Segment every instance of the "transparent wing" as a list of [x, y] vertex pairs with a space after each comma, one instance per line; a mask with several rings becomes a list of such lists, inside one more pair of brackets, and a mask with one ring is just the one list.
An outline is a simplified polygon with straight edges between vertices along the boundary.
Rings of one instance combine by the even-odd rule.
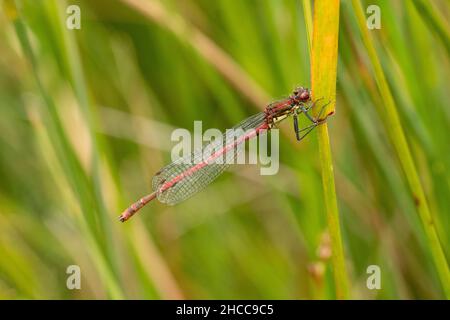
[[223, 134], [222, 138], [212, 142], [184, 157], [179, 159], [160, 170], [158, 174], [153, 177], [152, 184], [153, 191], [161, 190], [164, 184], [178, 177], [183, 176], [178, 182], [166, 190], [157, 193], [157, 197], [159, 201], [170, 205], [174, 205], [188, 198], [203, 189], [213, 181], [230, 166], [243, 149], [240, 144], [232, 145], [228, 152], [224, 152], [221, 163], [213, 162], [204, 162], [205, 154], [209, 155], [213, 154], [224, 147], [224, 142], [231, 141], [238, 141], [251, 129], [255, 129], [264, 123], [266, 115], [262, 112], [250, 117], [233, 127], [234, 132], [227, 131]]

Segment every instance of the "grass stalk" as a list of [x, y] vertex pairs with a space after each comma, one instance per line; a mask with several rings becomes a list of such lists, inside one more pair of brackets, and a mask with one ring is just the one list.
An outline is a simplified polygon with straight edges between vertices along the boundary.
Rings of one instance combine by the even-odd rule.
[[[22, 49], [31, 66], [32, 73], [37, 87], [42, 97], [46, 110], [46, 114], [50, 140], [51, 140], [59, 159], [65, 170], [67, 179], [78, 198], [83, 212], [90, 212], [93, 201], [92, 187], [73, 149], [65, 132], [55, 104], [50, 95], [45, 88], [38, 71], [37, 60], [30, 41], [27, 28], [25, 24], [22, 20], [13, 1], [10, 1], [5, 4], [8, 12], [8, 17], [13, 24]], [[89, 239], [91, 256], [98, 267], [108, 289], [108, 292], [111, 298], [118, 299], [124, 298], [116, 278], [102, 252], [98, 236], [95, 219], [90, 215], [85, 215], [86, 220], [81, 220], [81, 227], [85, 232], [86, 238]]]
[[397, 152], [398, 157], [407, 179], [412, 195], [412, 197], [417, 209], [426, 234], [429, 250], [430, 250], [444, 291], [447, 298], [450, 299], [450, 273], [443, 249], [440, 242], [436, 229], [435, 222], [431, 214], [419, 176], [409, 147], [400, 120], [396, 105], [386, 79], [372, 39], [366, 26], [366, 20], [361, 2], [357, 0], [352, 0], [353, 8], [354, 8], [362, 38], [372, 65], [377, 85], [384, 102], [385, 112], [385, 118], [389, 129], [389, 134], [392, 141]]
[[[326, 1], [324, 0], [319, 0], [314, 2], [313, 34], [311, 70], [312, 80], [312, 90], [314, 99], [320, 99], [317, 104], [314, 111], [316, 116], [324, 104], [330, 102], [326, 107], [323, 114], [329, 114], [334, 113], [335, 106], [338, 47], [339, 15], [339, 0]], [[323, 183], [324, 197], [327, 219], [331, 240], [333, 274], [337, 299], [347, 299], [349, 296], [349, 284], [346, 270], [344, 253], [340, 227], [340, 222], [335, 185], [329, 133], [327, 123], [324, 123], [317, 128], [321, 169]]]
[[308, 39], [308, 46], [310, 58], [312, 55], [312, 38], [313, 28], [312, 23], [313, 25], [312, 19], [312, 15], [311, 0], [302, 0], [303, 10], [304, 15], [305, 23]]
[[442, 15], [435, 7], [435, 6], [432, 2], [420, 0], [412, 1], [412, 2], [415, 7], [424, 21], [431, 26], [431, 29], [435, 31], [445, 47], [448, 53], [450, 54], [450, 26], [449, 24]]

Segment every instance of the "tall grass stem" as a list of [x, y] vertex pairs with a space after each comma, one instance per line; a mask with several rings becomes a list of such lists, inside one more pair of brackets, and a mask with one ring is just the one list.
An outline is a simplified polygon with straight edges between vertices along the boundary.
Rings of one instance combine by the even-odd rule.
[[[338, 50], [339, 12], [339, 0], [326, 1], [324, 0], [319, 0], [314, 2], [313, 31], [312, 56], [311, 64], [312, 86], [313, 98], [318, 101], [314, 111], [316, 117], [323, 106], [328, 103], [324, 112], [325, 115], [334, 113], [336, 96], [336, 78], [337, 72]], [[321, 169], [326, 213], [329, 231], [331, 239], [333, 274], [337, 299], [345, 299], [349, 298], [349, 283], [346, 269], [344, 252], [340, 226], [340, 222], [335, 185], [329, 133], [327, 123], [325, 123], [317, 127]]]
[[390, 132], [388, 132], [393, 143], [410, 188], [411, 189], [412, 197], [418, 212], [427, 237], [428, 247], [431, 252], [443, 288], [447, 298], [450, 299], [450, 273], [443, 249], [440, 242], [433, 217], [429, 209], [428, 203], [409, 147], [400, 120], [399, 114], [376, 51], [373, 40], [366, 25], [366, 20], [361, 2], [357, 0], [352, 0], [353, 8], [354, 8], [362, 38], [372, 65], [377, 85], [384, 102], [385, 112], [385, 118]]

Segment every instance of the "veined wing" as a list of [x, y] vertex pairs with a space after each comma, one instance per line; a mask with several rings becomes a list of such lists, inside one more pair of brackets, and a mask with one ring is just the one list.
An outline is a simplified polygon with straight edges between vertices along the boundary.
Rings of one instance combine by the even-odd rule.
[[[228, 130], [223, 134], [222, 139], [218, 139], [210, 143], [186, 156], [179, 159], [160, 170], [158, 174], [154, 176], [152, 183], [153, 190], [157, 192], [157, 197], [159, 201], [170, 205], [174, 205], [188, 198], [203, 189], [223, 173], [236, 158], [243, 149], [240, 145], [252, 136], [248, 130], [259, 128], [265, 121], [265, 113], [261, 112], [250, 117], [244, 120], [232, 128], [232, 133]], [[221, 163], [217, 163], [220, 156]], [[255, 131], [253, 135], [257, 135]]]

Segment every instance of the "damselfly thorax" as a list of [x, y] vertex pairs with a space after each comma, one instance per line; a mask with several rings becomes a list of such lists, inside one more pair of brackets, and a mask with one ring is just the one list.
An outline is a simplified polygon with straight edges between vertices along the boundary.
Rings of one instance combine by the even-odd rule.
[[280, 122], [291, 115], [302, 112], [301, 107], [306, 105], [311, 102], [311, 98], [309, 89], [300, 87], [295, 89], [291, 95], [287, 98], [271, 103], [265, 108], [264, 112], [266, 116], [266, 121], [268, 126], [272, 128], [274, 124]]
[[[264, 111], [249, 117], [232, 128], [240, 132], [237, 136], [234, 132], [230, 135], [228, 129], [221, 139], [205, 145], [202, 149], [196, 150], [190, 154], [171, 163], [156, 173], [152, 181], [152, 193], [140, 199], [125, 210], [119, 218], [122, 222], [127, 220], [150, 201], [156, 198], [163, 203], [173, 205], [183, 201], [203, 189], [218, 177], [229, 166], [231, 162], [216, 163], [216, 159], [223, 156], [227, 158], [237, 156], [238, 146], [266, 131], [272, 129], [275, 125], [288, 117], [293, 116], [294, 130], [298, 141], [302, 140], [315, 127], [327, 119], [320, 119], [324, 106], [316, 119], [308, 113], [315, 104], [311, 99], [311, 94], [308, 88], [299, 87], [295, 89], [289, 97], [269, 104]], [[308, 126], [299, 130], [298, 119], [299, 114], [304, 114], [312, 123]], [[204, 154], [209, 154], [208, 158], [204, 158]]]

